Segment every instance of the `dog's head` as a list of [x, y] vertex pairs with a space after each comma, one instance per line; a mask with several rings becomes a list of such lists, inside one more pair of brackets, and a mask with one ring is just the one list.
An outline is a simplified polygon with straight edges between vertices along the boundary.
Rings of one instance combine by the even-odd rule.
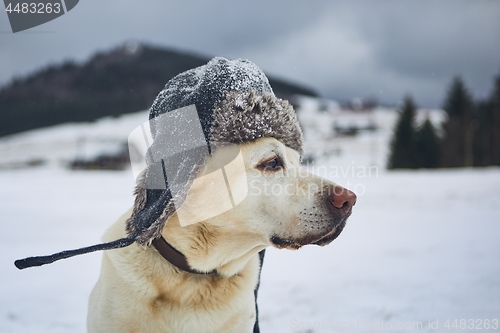
[[[236, 221], [241, 224], [239, 228], [256, 230], [267, 241], [263, 245], [272, 245], [283, 248], [298, 248], [307, 244], [326, 245], [340, 234], [356, 200], [353, 193], [333, 183], [306, 172], [300, 165], [302, 150], [302, 132], [295, 113], [291, 104], [275, 96], [263, 72], [255, 65], [247, 61], [230, 61], [216, 57], [206, 65], [181, 74], [170, 81], [154, 102], [150, 113], [154, 142], [149, 151], [149, 155], [160, 157], [149, 161], [145, 176], [145, 181], [139, 189], [133, 214], [127, 226], [130, 237], [134, 237], [141, 245], [147, 245], [161, 234], [167, 220], [175, 214], [179, 217], [181, 225], [210, 220], [211, 225], [224, 222], [225, 227]], [[192, 146], [193, 141], [199, 141], [200, 146], [189, 153], [165, 156], [165, 150], [180, 151]], [[223, 165], [232, 164], [232, 159], [240, 160], [241, 167], [230, 169]], [[188, 111], [185, 105], [192, 105], [191, 111], [194, 117], [185, 117]], [[215, 220], [211, 217], [220, 215], [225, 218]], [[148, 186], [159, 181], [159, 187]], [[174, 132], [179, 134], [179, 138], [172, 136]], [[192, 126], [198, 122], [202, 127]], [[220, 169], [226, 172], [214, 172]]]

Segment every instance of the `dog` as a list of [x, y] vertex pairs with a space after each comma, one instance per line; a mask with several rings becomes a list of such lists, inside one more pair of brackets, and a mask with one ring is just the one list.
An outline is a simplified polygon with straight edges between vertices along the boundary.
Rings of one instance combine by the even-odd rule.
[[292, 105], [287, 101], [277, 98], [262, 70], [248, 60], [228, 60], [217, 56], [203, 66], [181, 73], [170, 80], [158, 95], [150, 109], [148, 131], [142, 124], [134, 133], [142, 133], [145, 145], [143, 165], [136, 189], [134, 206], [119, 219], [105, 234], [103, 243], [44, 256], [30, 257], [14, 261], [18, 269], [44, 265], [94, 251], [105, 250], [102, 261], [101, 275], [90, 295], [87, 322], [89, 333], [192, 332], [259, 332], [257, 298], [265, 247], [296, 249], [309, 244], [324, 246], [336, 239], [342, 231], [356, 201], [356, 194], [306, 171], [299, 166], [303, 153], [302, 132]]
[[[154, 247], [144, 247], [134, 244], [128, 247], [105, 252], [103, 256], [101, 274], [90, 296], [87, 322], [89, 333], [188, 332], [258, 332], [255, 304], [260, 272], [259, 253], [268, 246], [291, 249], [297, 249], [307, 244], [328, 245], [341, 233], [356, 201], [355, 193], [307, 172], [301, 171], [299, 153], [274, 138], [261, 138], [254, 141], [239, 145], [245, 167], [236, 178], [246, 178], [249, 195], [235, 208], [202, 222], [181, 227], [177, 213], [170, 217], [162, 231], [162, 236], [176, 249], [183, 254], [192, 268], [211, 274], [194, 274], [180, 270], [162, 257]], [[193, 187], [188, 190], [187, 201], [193, 196], [199, 198], [199, 210], [205, 210], [218, 205], [216, 193], [203, 193], [203, 188]], [[126, 222], [132, 213], [132, 208], [120, 218], [104, 235], [105, 242], [126, 236]], [[212, 172], [218, 160], [224, 160], [229, 153], [229, 147], [222, 147], [215, 151], [208, 159], [203, 169], [199, 171], [198, 177]], [[271, 187], [275, 191], [265, 191]]]

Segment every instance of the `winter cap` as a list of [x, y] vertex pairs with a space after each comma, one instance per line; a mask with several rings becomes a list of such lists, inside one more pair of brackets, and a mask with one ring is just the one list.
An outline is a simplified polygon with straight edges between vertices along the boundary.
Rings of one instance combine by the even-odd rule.
[[171, 79], [157, 97], [150, 108], [149, 123], [152, 142], [147, 150], [145, 158], [146, 167], [138, 180], [135, 192], [136, 196], [132, 213], [126, 223], [127, 237], [114, 241], [40, 257], [32, 257], [16, 261], [15, 265], [20, 269], [47, 264], [62, 259], [94, 251], [125, 247], [135, 242], [143, 246], [149, 246], [153, 240], [159, 238], [167, 220], [182, 205], [189, 189], [208, 156], [219, 146], [248, 142], [264, 137], [273, 137], [302, 154], [302, 133], [294, 110], [290, 103], [275, 96], [267, 78], [260, 68], [248, 60], [237, 60], [231, 61], [217, 56], [203, 66], [186, 71]]

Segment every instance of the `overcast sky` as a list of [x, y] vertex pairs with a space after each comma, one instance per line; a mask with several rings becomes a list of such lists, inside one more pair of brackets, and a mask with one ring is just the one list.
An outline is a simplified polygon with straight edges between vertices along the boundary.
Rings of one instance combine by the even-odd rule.
[[23, 32], [12, 34], [5, 11], [0, 12], [0, 85], [9, 82], [14, 75], [21, 76], [49, 63], [58, 63], [66, 59], [85, 61], [97, 50], [105, 50], [132, 39], [211, 56], [219, 55], [231, 58], [246, 58], [254, 62], [270, 74], [309, 85], [325, 97], [339, 100], [372, 96], [385, 103], [399, 102], [406, 93], [411, 93], [421, 107], [440, 107], [452, 76], [460, 74], [476, 98], [490, 94], [494, 76], [500, 74], [500, 0], [463, 1], [459, 0], [434, 0], [304, 1], [279, 0], [275, 1], [243, 1], [81, 0], [73, 10], [55, 20]]

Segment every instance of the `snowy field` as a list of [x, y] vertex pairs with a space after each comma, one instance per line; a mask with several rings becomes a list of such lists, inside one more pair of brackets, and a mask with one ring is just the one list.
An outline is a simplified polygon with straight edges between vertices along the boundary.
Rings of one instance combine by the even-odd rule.
[[[500, 320], [500, 168], [388, 172], [384, 170], [388, 141], [395, 114], [389, 110], [378, 110], [371, 116], [380, 128], [378, 132], [345, 138], [335, 138], [330, 135], [331, 123], [338, 113], [318, 114], [311, 106], [301, 114], [308, 150], [314, 152], [317, 163], [310, 169], [358, 192], [358, 201], [342, 235], [326, 248], [311, 246], [295, 251], [269, 249], [266, 255], [259, 296], [261, 332], [404, 332], [408, 331], [437, 332], [472, 332], [471, 323], [485, 331], [500, 331], [492, 320]], [[93, 253], [45, 266], [19, 271], [13, 265], [14, 260], [22, 257], [46, 254], [96, 243], [104, 232], [132, 203], [133, 178], [131, 171], [71, 171], [62, 167], [69, 157], [100, 149], [110, 149], [146, 118], [144, 112], [115, 119], [106, 119], [93, 124], [63, 125], [0, 139], [0, 210], [2, 217], [0, 239], [0, 332], [30, 333], [85, 332], [87, 298], [99, 275], [101, 253]], [[39, 167], [14, 169], [9, 167], [34, 157], [47, 158], [48, 163]], [[434, 121], [439, 122], [439, 112], [430, 112]], [[462, 319], [467, 321], [464, 329], [459, 328]], [[486, 320], [490, 320], [490, 329], [486, 330]], [[95, 137], [105, 138], [97, 143]], [[78, 142], [86, 142], [83, 149]], [[448, 319], [450, 328], [444, 328]]]

